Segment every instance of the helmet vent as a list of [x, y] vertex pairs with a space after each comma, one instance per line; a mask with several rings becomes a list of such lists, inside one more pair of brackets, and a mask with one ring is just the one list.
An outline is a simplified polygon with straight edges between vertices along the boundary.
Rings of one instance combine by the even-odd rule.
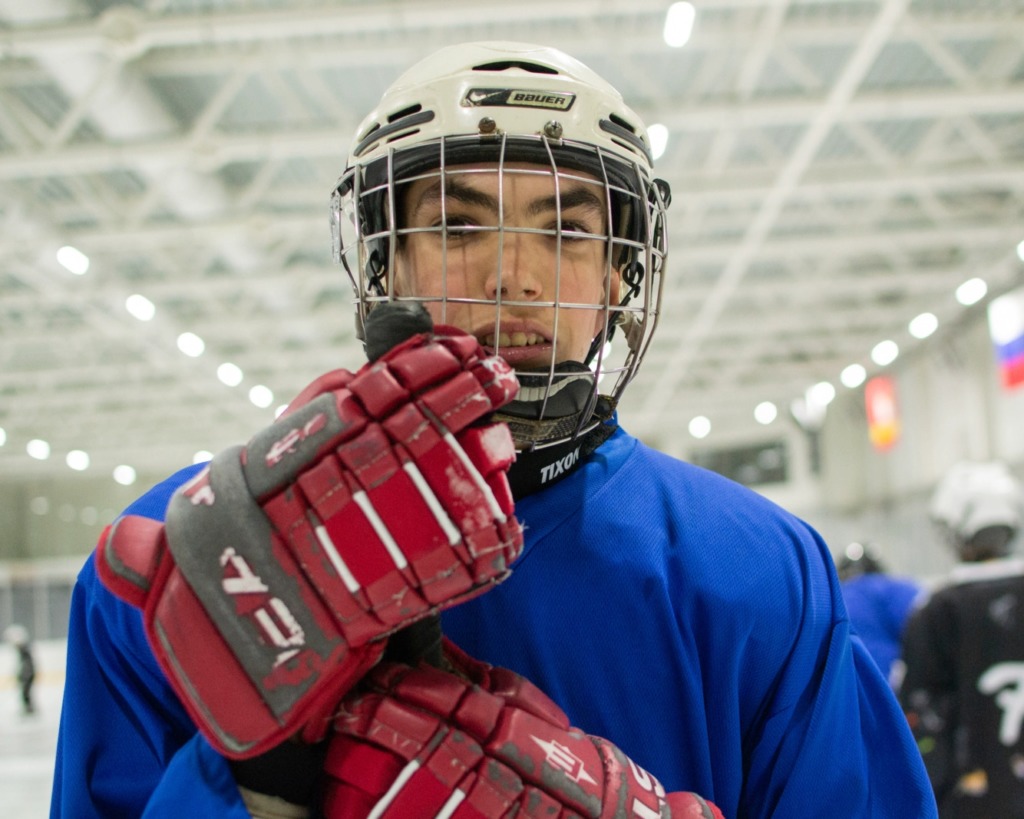
[[610, 121], [628, 130], [634, 134], [637, 134], [637, 128], [631, 123], [619, 116], [610, 112], [609, 117]]
[[513, 68], [517, 68], [531, 73], [555, 75], [559, 73], [556, 69], [543, 65], [531, 62], [510, 60], [508, 61], [500, 61], [481, 64], [473, 67], [474, 71], [500, 72]]
[[358, 157], [383, 140], [389, 142], [418, 133], [418, 126], [433, 120], [435, 116], [435, 112], [428, 110], [423, 110], [421, 105], [417, 104], [390, 115], [385, 126], [374, 125], [353, 149], [353, 154]]
[[623, 123], [622, 119], [611, 114], [609, 119], [599, 119], [599, 128], [608, 134], [614, 143], [620, 146], [645, 157], [649, 164], [653, 164], [653, 159], [648, 148], [641, 138], [636, 134], [634, 129]]
[[421, 111], [423, 106], [417, 103], [395, 112], [388, 115], [387, 122], [392, 123], [399, 119]]

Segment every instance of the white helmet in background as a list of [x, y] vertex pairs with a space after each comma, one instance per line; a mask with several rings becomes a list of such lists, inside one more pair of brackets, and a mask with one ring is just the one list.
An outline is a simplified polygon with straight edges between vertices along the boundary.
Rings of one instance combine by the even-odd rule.
[[[397, 296], [394, 290], [395, 253], [408, 229], [401, 224], [402, 184], [431, 177], [451, 179], [459, 167], [489, 163], [485, 172], [505, 175], [528, 172], [515, 162], [541, 166], [557, 180], [580, 177], [599, 185], [608, 208], [607, 235], [597, 237], [605, 243], [606, 269], [603, 303], [568, 305], [555, 300], [543, 305], [555, 311], [555, 333], [559, 309], [589, 309], [604, 315], [603, 329], [594, 337], [586, 362], [552, 362], [547, 371], [518, 372], [522, 386], [519, 399], [505, 411], [519, 448], [528, 450], [571, 441], [608, 417], [642, 360], [657, 321], [666, 253], [665, 214], [669, 198], [668, 185], [654, 178], [647, 129], [614, 88], [582, 63], [553, 48], [512, 42], [482, 42], [446, 47], [416, 64], [395, 81], [357, 131], [346, 169], [333, 195], [331, 213], [335, 257], [348, 271], [358, 300], [358, 329], [376, 303], [398, 300], [430, 303], [443, 322], [449, 301], [446, 292]], [[610, 354], [608, 343], [616, 327], [622, 327], [625, 349]], [[473, 304], [494, 304], [496, 325], [501, 326], [501, 292], [491, 299]], [[621, 279], [620, 297], [613, 301], [609, 295], [613, 270]], [[487, 229], [503, 234], [514, 231], [499, 220]], [[556, 228], [545, 232], [561, 243], [561, 215]], [[443, 234], [446, 224], [431, 229]]]
[[965, 462], [957, 464], [949, 470], [934, 492], [930, 507], [931, 518], [941, 527], [964, 561], [981, 560], [1006, 554], [1024, 519], [1024, 489], [1005, 464], [997, 461], [985, 462]]
[[30, 640], [28, 632], [26, 628], [19, 624], [12, 624], [7, 626], [3, 633], [3, 641], [15, 646], [25, 646], [29, 644]]

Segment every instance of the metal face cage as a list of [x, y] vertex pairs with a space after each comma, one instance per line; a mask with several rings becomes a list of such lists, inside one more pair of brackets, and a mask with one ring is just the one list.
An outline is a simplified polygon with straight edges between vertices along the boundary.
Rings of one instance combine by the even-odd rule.
[[[459, 326], [512, 364], [523, 386], [507, 417], [520, 450], [562, 443], [588, 431], [610, 413], [640, 365], [658, 321], [666, 256], [665, 214], [669, 196], [667, 187], [640, 163], [627, 161], [599, 146], [547, 136], [473, 135], [440, 137], [353, 164], [342, 177], [331, 199], [331, 223], [335, 259], [345, 267], [354, 288], [358, 328], [376, 304], [389, 301], [419, 301], [438, 323]], [[432, 218], [422, 225], [410, 217], [410, 194], [423, 192], [433, 205]], [[521, 275], [512, 265], [527, 265], [541, 283], [526, 295], [505, 284]], [[426, 246], [439, 270], [412, 271], [413, 248]], [[520, 208], [518, 190], [531, 191], [532, 200]], [[579, 327], [589, 327], [593, 317], [593, 330], [581, 344]], [[590, 298], [573, 297], [583, 290]], [[590, 262], [580, 265], [581, 252]], [[581, 207], [590, 217], [580, 219]]]

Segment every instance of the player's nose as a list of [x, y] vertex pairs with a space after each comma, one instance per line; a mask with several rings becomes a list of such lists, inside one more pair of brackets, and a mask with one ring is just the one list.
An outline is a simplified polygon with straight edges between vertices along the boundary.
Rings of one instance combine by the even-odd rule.
[[502, 238], [500, 249], [496, 252], [494, 268], [488, 276], [485, 285], [486, 297], [493, 300], [498, 299], [516, 301], [536, 301], [542, 297], [544, 289], [544, 259], [531, 235], [506, 232]]

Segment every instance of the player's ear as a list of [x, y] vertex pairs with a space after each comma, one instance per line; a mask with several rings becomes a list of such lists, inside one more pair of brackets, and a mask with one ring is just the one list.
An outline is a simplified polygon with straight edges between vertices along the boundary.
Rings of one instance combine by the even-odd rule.
[[608, 284], [609, 294], [609, 304], [613, 306], [618, 305], [621, 300], [622, 272], [617, 268], [613, 267], [611, 270], [610, 279]]
[[[622, 277], [621, 270], [612, 266], [607, 283], [608, 293], [608, 304], [613, 309], [621, 303], [621, 293]], [[601, 310], [595, 318], [595, 326], [594, 333], [596, 335], [602, 332], [606, 318], [605, 313]]]

